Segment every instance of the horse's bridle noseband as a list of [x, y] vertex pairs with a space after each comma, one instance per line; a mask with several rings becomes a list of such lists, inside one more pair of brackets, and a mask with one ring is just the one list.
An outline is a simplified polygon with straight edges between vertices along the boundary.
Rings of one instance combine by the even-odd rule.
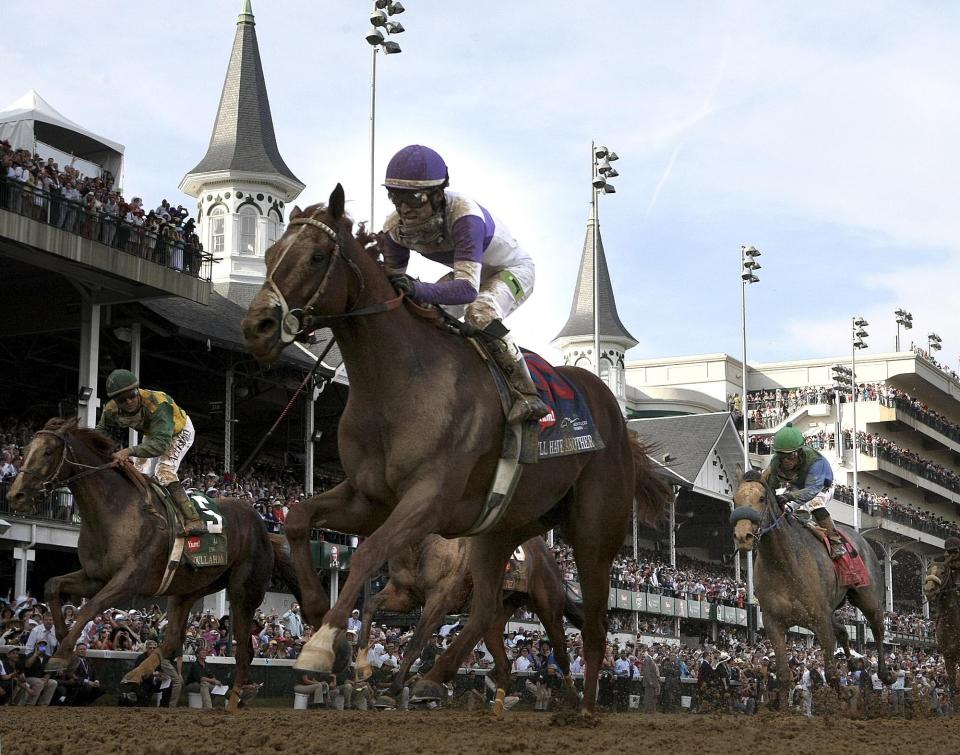
[[[754, 538], [751, 547], [751, 551], [755, 549], [762, 537], [771, 531], [780, 527], [787, 519], [786, 511], [776, 512], [776, 497], [767, 483], [761, 480], [751, 480], [764, 488], [764, 510], [761, 515], [752, 506], [741, 506], [734, 509], [730, 516], [731, 525], [742, 519], [747, 519], [757, 525], [758, 529], [754, 534]], [[768, 525], [764, 527], [764, 521], [770, 521]]]
[[[72, 482], [113, 466], [115, 462], [111, 461], [99, 466], [92, 466], [84, 464], [68, 456], [73, 449], [67, 437], [51, 430], [41, 429], [35, 433], [34, 437], [41, 435], [49, 435], [56, 438], [61, 442], [63, 451], [56, 469], [48, 479], [44, 480], [40, 474], [29, 469], [25, 466], [20, 468], [20, 474], [25, 474], [41, 480], [41, 489], [45, 492], [52, 491], [55, 483], [65, 486]], [[83, 468], [85, 470], [62, 480], [58, 479], [61, 470], [67, 461], [74, 466]]]
[[344, 313], [333, 315], [316, 315], [313, 310], [315, 303], [324, 294], [337, 261], [341, 260], [355, 275], [359, 283], [360, 289], [357, 293], [357, 297], [365, 290], [365, 279], [358, 265], [344, 253], [342, 240], [338, 232], [325, 223], [312, 216], [292, 218], [287, 227], [297, 225], [314, 227], [320, 230], [334, 242], [334, 248], [330, 255], [330, 260], [318, 286], [304, 306], [299, 308], [290, 308], [284, 296], [274, 280], [274, 276], [289, 250], [303, 229], [290, 239], [280, 253], [275, 265], [268, 272], [265, 282], [276, 298], [281, 311], [278, 337], [281, 344], [285, 347], [305, 333], [313, 330], [317, 327], [345, 318], [385, 312], [399, 307], [403, 298], [403, 293], [391, 300], [358, 309], [351, 307]]

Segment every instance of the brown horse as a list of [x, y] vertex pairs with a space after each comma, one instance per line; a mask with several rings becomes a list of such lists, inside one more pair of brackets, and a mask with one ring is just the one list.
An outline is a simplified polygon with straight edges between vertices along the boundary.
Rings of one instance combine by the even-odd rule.
[[[291, 511], [286, 528], [310, 620], [324, 622], [303, 651], [296, 667], [328, 672], [334, 667], [335, 646], [342, 643], [347, 619], [365, 583], [385, 561], [432, 533], [454, 538], [471, 529], [484, 506], [502, 447], [504, 416], [495, 386], [474, 345], [418, 316], [393, 289], [381, 267], [352, 236], [352, 222], [344, 214], [344, 192], [338, 184], [327, 204], [294, 209], [283, 237], [266, 252], [267, 279], [242, 322], [247, 350], [261, 362], [271, 363], [293, 339], [318, 327], [331, 326], [350, 378], [349, 398], [338, 431], [340, 457], [347, 480]], [[439, 690], [439, 682], [453, 677], [461, 660], [472, 651], [501, 605], [500, 592], [505, 565], [516, 546], [533, 536], [559, 526], [574, 549], [584, 600], [585, 706], [591, 711], [595, 705], [597, 678], [605, 647], [610, 564], [625, 538], [635, 497], [642, 520], [654, 520], [668, 501], [667, 487], [654, 473], [642, 447], [629, 434], [615, 397], [597, 376], [578, 368], [560, 367], [560, 373], [583, 392], [606, 448], [583, 454], [545, 460], [525, 468], [507, 512], [493, 529], [475, 537], [469, 554], [474, 590], [469, 623], [419, 685]], [[326, 596], [311, 563], [309, 540], [310, 525], [368, 535], [352, 557], [350, 573], [335, 606], [324, 616]]]
[[945, 669], [951, 694], [956, 693], [958, 669], [960, 665], [960, 589], [953, 571], [944, 561], [934, 561], [928, 568], [923, 585], [923, 592], [935, 614], [935, 626], [937, 642], [944, 657]]
[[[386, 586], [365, 604], [360, 639], [363, 646], [358, 654], [358, 667], [362, 664], [372, 622], [378, 611], [409, 612], [420, 606], [424, 608], [413, 636], [405, 647], [404, 657], [387, 692], [389, 696], [399, 694], [411, 665], [420, 655], [429, 637], [437, 628], [445, 615], [463, 610], [468, 606], [473, 584], [469, 568], [470, 539], [466, 538], [449, 540], [431, 534], [425, 541], [404, 549], [402, 553], [389, 561], [389, 580]], [[541, 537], [534, 537], [522, 544], [528, 592], [503, 592], [503, 607], [484, 635], [484, 643], [494, 657], [497, 688], [495, 712], [500, 714], [512, 667], [505, 653], [502, 630], [511, 615], [522, 605], [528, 602], [542, 622], [555, 649], [557, 661], [565, 680], [569, 680], [568, 692], [572, 701], [577, 700], [576, 690], [572, 688], [563, 622], [564, 615], [579, 629], [584, 625], [581, 608], [569, 596], [558, 566]]]
[[[754, 584], [766, 634], [774, 648], [780, 680], [790, 679], [785, 637], [786, 630], [793, 625], [803, 626], [816, 633], [827, 661], [832, 658], [839, 640], [849, 661], [853, 658], [846, 629], [834, 612], [847, 599], [863, 613], [871, 627], [878, 652], [878, 677], [889, 685], [895, 680], [886, 667], [883, 650], [884, 625], [883, 616], [882, 573], [874, 551], [860, 534], [847, 527], [841, 528], [864, 560], [872, 584], [862, 588], [840, 587], [831, 556], [820, 542], [791, 516], [782, 513], [773, 491], [757, 471], [751, 470], [739, 477], [734, 499], [737, 507], [731, 514], [735, 544], [739, 551], [755, 551]], [[834, 663], [825, 662], [826, 680], [836, 687], [840, 682]], [[780, 681], [781, 710], [786, 710], [790, 686]]]
[[[67, 484], [75, 498], [81, 517], [78, 550], [81, 570], [47, 580], [44, 596], [54, 617], [60, 645], [46, 667], [48, 671], [65, 669], [85, 623], [109, 607], [127, 604], [137, 596], [155, 596], [165, 575], [168, 558], [168, 524], [161, 504], [142, 476], [127, 466], [118, 468], [110, 465], [113, 441], [90, 429], [78, 428], [76, 420], [50, 419], [25, 448], [25, 461], [7, 496], [17, 512], [28, 513], [36, 496], [53, 485]], [[123, 679], [124, 684], [137, 684], [182, 646], [191, 605], [204, 596], [226, 588], [230, 600], [232, 629], [236, 642], [236, 673], [227, 708], [236, 710], [252, 656], [251, 627], [255, 610], [260, 605], [274, 571], [298, 594], [296, 575], [282, 539], [269, 537], [262, 519], [250, 505], [230, 498], [217, 500], [228, 542], [227, 565], [196, 570], [181, 566], [166, 589], [168, 626], [159, 649]], [[87, 597], [72, 628], [66, 629], [61, 609], [63, 595]]]

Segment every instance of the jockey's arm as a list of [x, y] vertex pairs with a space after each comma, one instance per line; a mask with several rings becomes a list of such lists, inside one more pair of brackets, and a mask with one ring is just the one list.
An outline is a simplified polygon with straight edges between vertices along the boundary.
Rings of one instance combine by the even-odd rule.
[[96, 432], [112, 438], [113, 431], [118, 425], [113, 421], [115, 418], [115, 413], [110, 409], [108, 404], [101, 413], [101, 415], [95, 428]]
[[[467, 215], [457, 220], [453, 226], [454, 256], [453, 262], [454, 276], [452, 280], [445, 280], [435, 283], [415, 282], [415, 298], [420, 302], [444, 305], [463, 305], [474, 302], [479, 292], [486, 228], [482, 217]], [[405, 272], [410, 252], [388, 236], [384, 255], [387, 272], [391, 275]]]
[[145, 423], [143, 434], [143, 442], [129, 449], [130, 455], [141, 458], [155, 458], [166, 452], [171, 446], [174, 428], [173, 406], [169, 403], [164, 402], [159, 405]]
[[808, 471], [804, 487], [788, 491], [782, 495], [784, 499], [801, 503], [805, 503], [811, 500], [821, 492], [827, 483], [827, 479], [832, 479], [829, 463], [825, 458], [821, 457], [815, 460]]

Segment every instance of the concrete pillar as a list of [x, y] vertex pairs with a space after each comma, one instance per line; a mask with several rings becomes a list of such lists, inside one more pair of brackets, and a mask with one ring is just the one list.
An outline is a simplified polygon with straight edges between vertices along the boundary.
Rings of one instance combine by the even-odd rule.
[[884, 572], [885, 602], [885, 610], [889, 612], [893, 612], [893, 589], [892, 574], [893, 556], [896, 550], [891, 544], [883, 543], [882, 548], [884, 556], [883, 560]]
[[14, 547], [13, 554], [15, 561], [14, 593], [13, 596], [14, 600], [27, 593], [28, 564], [35, 560], [36, 551], [29, 548], [24, 544], [20, 547]]
[[317, 393], [316, 388], [311, 388], [307, 393], [304, 405], [304, 491], [306, 496], [312, 496], [314, 492], [315, 464], [315, 453], [313, 437], [315, 429], [315, 404]]
[[[668, 521], [669, 529], [669, 558], [671, 567], [676, 567], [676, 506], [679, 490], [679, 486], [673, 486], [669, 506], [669, 517]], [[635, 550], [634, 555], [636, 558], [636, 547], [637, 543], [636, 536], [636, 508], [634, 517], [635, 525]]]
[[[130, 350], [130, 370], [139, 378], [141, 374], [141, 354], [142, 330], [140, 321], [131, 324], [130, 329], [131, 333]], [[128, 431], [128, 446], [135, 446], [138, 442], [138, 432], [131, 428]]]
[[100, 305], [94, 302], [93, 297], [85, 291], [82, 295], [81, 312], [79, 375], [78, 378], [78, 392], [85, 387], [92, 391], [90, 398], [78, 406], [79, 424], [83, 427], [95, 427], [97, 419], [97, 410], [100, 405], [98, 394], [100, 322]]
[[922, 555], [918, 555], [921, 567], [920, 572], [921, 587], [922, 607], [922, 612], [924, 619], [930, 619], [930, 608], [929, 603], [922, 589], [926, 574], [932, 560], [932, 556]]
[[226, 370], [225, 385], [224, 410], [224, 471], [228, 473], [232, 472], [234, 453], [233, 443], [234, 429], [234, 371], [232, 367]]

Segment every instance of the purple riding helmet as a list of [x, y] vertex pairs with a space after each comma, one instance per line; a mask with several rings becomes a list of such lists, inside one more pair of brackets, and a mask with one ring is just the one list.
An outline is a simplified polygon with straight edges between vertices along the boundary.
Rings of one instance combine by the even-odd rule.
[[389, 189], [412, 191], [441, 188], [447, 185], [449, 177], [447, 167], [443, 159], [436, 151], [421, 145], [409, 145], [397, 152], [390, 161], [387, 167], [384, 186]]

